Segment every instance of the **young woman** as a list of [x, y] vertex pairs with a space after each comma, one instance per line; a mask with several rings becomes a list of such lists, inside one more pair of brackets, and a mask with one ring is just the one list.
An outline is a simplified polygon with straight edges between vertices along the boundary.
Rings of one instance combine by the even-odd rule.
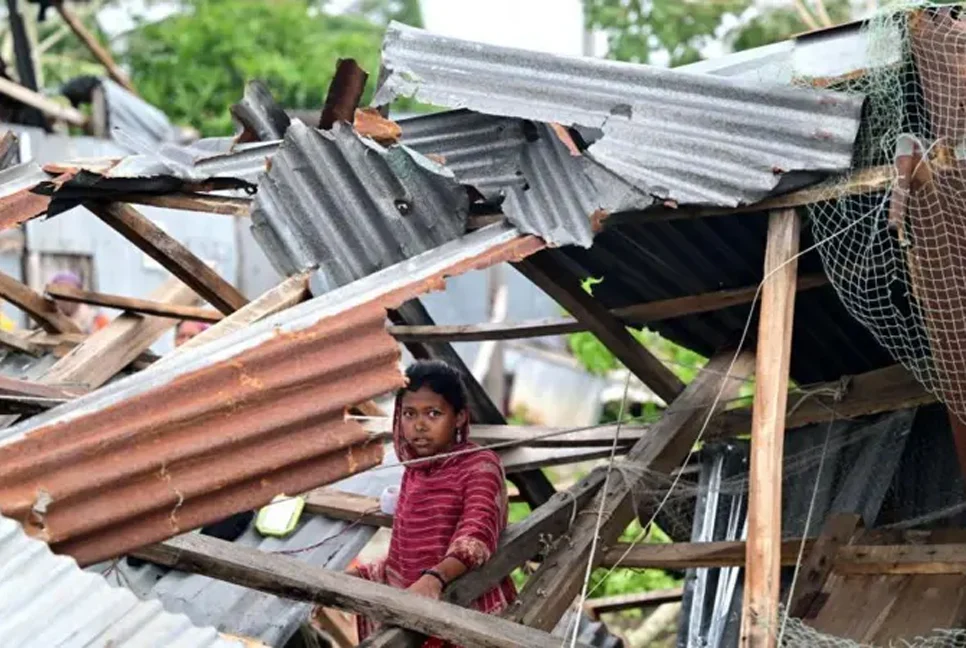
[[[393, 437], [396, 454], [401, 462], [416, 462], [406, 465], [395, 512], [388, 556], [379, 562], [351, 568], [350, 573], [366, 579], [406, 589], [417, 595], [439, 598], [446, 585], [468, 571], [478, 568], [490, 558], [507, 523], [507, 495], [503, 468], [497, 455], [469, 441], [469, 422], [465, 393], [459, 372], [442, 362], [424, 361], [411, 365], [407, 371], [408, 385], [397, 393], [394, 417]], [[495, 614], [506, 608], [517, 596], [512, 581], [508, 578], [471, 605], [478, 611]], [[376, 627], [367, 619], [359, 617], [359, 641], [372, 633]], [[424, 648], [442, 648], [453, 646], [433, 637], [423, 644]]]

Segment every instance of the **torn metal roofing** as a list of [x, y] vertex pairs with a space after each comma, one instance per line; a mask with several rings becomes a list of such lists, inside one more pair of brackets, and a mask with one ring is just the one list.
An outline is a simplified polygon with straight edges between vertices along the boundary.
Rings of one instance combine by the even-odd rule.
[[420, 154], [398, 146], [386, 148], [358, 136], [349, 125], [339, 122], [329, 131], [318, 131], [294, 120], [268, 170], [260, 179], [252, 211], [252, 233], [278, 271], [287, 276], [316, 266], [331, 290], [457, 238], [465, 231], [468, 200], [465, 189], [460, 186], [451, 172]]
[[730, 206], [757, 201], [776, 188], [783, 174], [799, 171], [840, 171], [849, 167], [863, 99], [856, 95], [750, 84], [706, 75], [689, 74], [666, 69], [596, 59], [567, 57], [494, 46], [435, 35], [393, 22], [386, 31], [382, 60], [389, 74], [372, 103], [379, 106], [398, 96], [411, 96], [421, 101], [442, 106], [468, 108], [482, 113], [602, 129], [602, 136], [588, 148], [588, 156], [634, 184], [640, 191], [680, 203]]
[[282, 139], [292, 120], [277, 103], [269, 90], [262, 82], [256, 80], [247, 82], [241, 101], [231, 107], [230, 111], [235, 120], [242, 126], [241, 141], [270, 141]]
[[302, 492], [381, 462], [382, 446], [371, 443], [363, 427], [344, 418], [345, 408], [401, 386], [397, 345], [384, 329], [385, 310], [377, 306], [363, 306], [290, 335], [280, 334], [252, 349], [140, 395], [69, 421], [37, 425], [22, 440], [0, 447], [0, 509], [23, 524], [27, 531], [87, 565], [263, 504], [279, 493]]
[[[258, 639], [272, 646], [284, 646], [310, 614], [313, 605], [275, 596], [202, 575], [166, 570], [147, 564], [135, 568], [122, 561], [115, 568], [117, 582], [128, 587], [143, 599], [158, 599], [167, 610], [184, 614], [198, 625], [209, 625], [229, 633]], [[309, 564], [339, 571], [345, 569], [375, 534], [376, 528], [338, 520], [322, 515], [304, 513], [296, 530], [282, 538], [265, 537], [256, 531], [253, 523], [235, 543], [269, 553], [280, 552]], [[387, 486], [398, 486], [403, 467], [396, 467], [356, 475], [332, 485], [341, 491], [377, 498]], [[385, 464], [395, 464], [395, 458], [390, 447], [386, 453]]]
[[523, 120], [479, 114], [466, 110], [455, 110], [398, 120], [402, 133], [402, 143], [424, 155], [431, 156], [451, 170], [461, 183], [472, 186], [488, 198], [503, 196], [509, 186], [522, 186], [526, 183], [520, 168], [520, 158], [526, 139]]
[[395, 389], [402, 384], [396, 341], [385, 330], [386, 311], [442, 285], [445, 277], [523, 258], [543, 248], [542, 242], [508, 227], [491, 226], [295, 307], [115, 383], [0, 432], [0, 509], [26, 524], [26, 528], [85, 565], [266, 503], [279, 492], [302, 492], [379, 462], [382, 446], [365, 444], [369, 436], [356, 422], [344, 420], [344, 408]]
[[243, 640], [226, 637], [211, 627], [204, 628], [193, 625], [187, 616], [166, 612], [158, 601], [141, 601], [129, 590], [111, 586], [101, 576], [81, 570], [72, 558], [53, 554], [45, 543], [27, 536], [16, 522], [0, 515], [0, 634], [4, 645], [26, 648], [140, 647], [149, 646], [178, 646], [186, 648], [245, 648]]
[[176, 142], [178, 138], [178, 132], [163, 111], [130, 92], [112, 80], [106, 77], [100, 79], [100, 85], [104, 92], [107, 109], [108, 127], [115, 139], [121, 140], [115, 136], [118, 132], [132, 135], [158, 143]]

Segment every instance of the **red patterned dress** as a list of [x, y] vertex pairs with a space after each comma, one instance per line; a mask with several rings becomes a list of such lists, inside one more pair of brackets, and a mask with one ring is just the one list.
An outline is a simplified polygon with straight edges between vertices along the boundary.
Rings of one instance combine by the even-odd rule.
[[[387, 557], [379, 562], [358, 566], [359, 577], [404, 589], [419, 579], [423, 570], [433, 568], [448, 557], [456, 558], [472, 571], [486, 562], [496, 549], [500, 535], [507, 525], [507, 496], [504, 471], [498, 456], [488, 449], [415, 464], [405, 468], [393, 522], [392, 536]], [[517, 596], [511, 579], [507, 578], [469, 606], [484, 613], [497, 614], [506, 608]], [[402, 435], [400, 409], [401, 401], [397, 400], [394, 418], [393, 440], [397, 456], [403, 462], [418, 458]], [[469, 429], [468, 424], [457, 433], [457, 441], [449, 453], [479, 447], [467, 440]], [[378, 627], [366, 617], [358, 616], [359, 641], [365, 640]], [[452, 644], [430, 637], [422, 648], [455, 648]]]

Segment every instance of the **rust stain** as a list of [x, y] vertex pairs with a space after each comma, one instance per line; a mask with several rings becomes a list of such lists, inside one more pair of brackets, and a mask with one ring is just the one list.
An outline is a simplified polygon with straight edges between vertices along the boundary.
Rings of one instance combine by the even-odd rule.
[[601, 209], [597, 209], [592, 213], [590, 218], [592, 231], [598, 233], [604, 229], [605, 220], [610, 216], [609, 212]]
[[65, 173], [52, 180], [43, 182], [31, 187], [27, 187], [0, 200], [0, 231], [11, 228], [40, 216], [47, 212], [51, 199], [50, 194], [50, 188], [57, 189], [65, 182], [73, 177], [74, 173]]
[[356, 132], [361, 136], [370, 138], [384, 146], [396, 144], [402, 137], [401, 127], [395, 122], [383, 117], [375, 108], [360, 108], [355, 110], [353, 126]]
[[559, 123], [551, 123], [550, 126], [552, 130], [557, 137], [567, 148], [572, 156], [581, 156], [582, 154], [567, 129]]

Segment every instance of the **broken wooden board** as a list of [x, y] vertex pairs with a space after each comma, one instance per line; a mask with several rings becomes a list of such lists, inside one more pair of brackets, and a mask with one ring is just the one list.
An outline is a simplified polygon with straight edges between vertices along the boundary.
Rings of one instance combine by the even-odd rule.
[[161, 302], [151, 300], [113, 295], [92, 291], [82, 290], [69, 286], [56, 285], [47, 287], [47, 295], [56, 300], [74, 302], [106, 307], [139, 314], [212, 323], [220, 322], [224, 316], [216, 310]]
[[68, 317], [60, 312], [53, 301], [36, 292], [24, 284], [4, 273], [0, 273], [0, 297], [24, 311], [45, 330], [52, 333], [81, 333], [80, 328]]
[[136, 551], [136, 556], [154, 563], [223, 580], [278, 596], [347, 610], [367, 616], [381, 623], [399, 625], [462, 645], [479, 646], [483, 648], [559, 648], [559, 639], [542, 632], [448, 603], [415, 596], [404, 591], [315, 566], [286, 556], [270, 554], [199, 534], [189, 534]]

